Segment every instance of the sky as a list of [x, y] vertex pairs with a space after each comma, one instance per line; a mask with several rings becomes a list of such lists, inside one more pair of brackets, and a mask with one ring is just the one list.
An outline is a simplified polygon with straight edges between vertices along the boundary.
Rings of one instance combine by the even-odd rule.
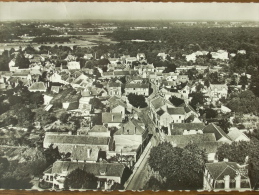
[[145, 20], [222, 20], [241, 21], [246, 20], [259, 21], [259, 3], [160, 3], [149, 2], [147, 3], [131, 2], [127, 3], [121, 2], [0, 2], [0, 21], [12, 20], [16, 20], [39, 19], [46, 20], [93, 19], [105, 19], [112, 20], [116, 19], [129, 20], [138, 20], [136, 19]]

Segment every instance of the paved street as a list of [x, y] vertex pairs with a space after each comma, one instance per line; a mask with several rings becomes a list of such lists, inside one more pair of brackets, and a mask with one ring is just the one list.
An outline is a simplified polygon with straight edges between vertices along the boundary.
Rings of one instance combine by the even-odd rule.
[[150, 142], [143, 153], [143, 155], [144, 155], [142, 159], [141, 158], [139, 159], [141, 162], [138, 161], [133, 171], [133, 176], [126, 187], [126, 190], [138, 190], [142, 189], [145, 184], [146, 180], [145, 178], [146, 178], [148, 174], [147, 167], [148, 159], [151, 147], [151, 143]]

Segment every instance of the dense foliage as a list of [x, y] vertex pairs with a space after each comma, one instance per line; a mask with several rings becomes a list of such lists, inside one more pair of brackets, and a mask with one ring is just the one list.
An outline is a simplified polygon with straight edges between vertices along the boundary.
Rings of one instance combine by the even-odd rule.
[[138, 95], [130, 93], [128, 96], [129, 103], [135, 107], [138, 108], [143, 108], [147, 107], [147, 103], [145, 101], [145, 97], [142, 95]]
[[204, 165], [206, 161], [206, 155], [205, 151], [198, 149], [197, 145], [191, 144], [187, 145], [185, 148], [173, 147], [169, 142], [165, 142], [160, 144], [157, 146], [152, 148], [150, 153], [149, 164], [151, 168], [155, 171], [159, 171], [159, 174], [163, 177], [167, 178], [168, 183], [167, 184], [167, 189], [181, 190], [186, 189], [198, 189], [202, 188], [203, 180], [203, 171]]
[[86, 172], [85, 171], [78, 168], [71, 172], [66, 178], [64, 184], [64, 188], [67, 189], [71, 188], [74, 189], [96, 189], [97, 187], [97, 179], [93, 174]]

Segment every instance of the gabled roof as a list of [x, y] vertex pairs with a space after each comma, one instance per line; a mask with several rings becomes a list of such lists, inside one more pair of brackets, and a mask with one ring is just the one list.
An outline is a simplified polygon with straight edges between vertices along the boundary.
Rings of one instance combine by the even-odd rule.
[[108, 132], [108, 130], [105, 126], [101, 125], [96, 125], [90, 130], [88, 131], [91, 132]]
[[29, 88], [29, 90], [35, 90], [42, 91], [46, 91], [46, 88], [43, 82], [36, 82], [32, 84]]
[[111, 82], [107, 85], [110, 87], [121, 87], [121, 83], [117, 82]]
[[171, 103], [167, 101], [163, 98], [160, 96], [156, 98], [152, 100], [151, 99], [151, 103], [155, 110], [157, 110], [157, 109], [162, 107], [163, 106], [167, 104], [172, 105], [170, 106], [174, 107]]
[[77, 145], [77, 144], [82, 145], [108, 145], [110, 137], [104, 137], [86, 136], [68, 135], [61, 135], [51, 134], [47, 134], [44, 139], [44, 143], [59, 144], [64, 144], [64, 145], [68, 144]]
[[205, 124], [203, 123], [173, 123], [172, 126], [172, 130], [171, 130], [172, 132], [176, 130], [202, 130], [205, 126]]
[[[211, 175], [213, 179], [218, 180], [223, 180], [224, 178], [224, 176], [229, 175], [230, 177], [230, 179], [234, 179], [236, 177], [237, 173], [241, 173], [240, 170], [240, 166], [235, 162], [219, 162], [215, 163], [206, 163], [205, 165], [207, 169]], [[244, 179], [244, 177], [247, 178], [243, 175], [241, 175]]]
[[177, 107], [173, 108], [167, 108], [168, 113], [171, 115], [184, 115], [185, 113], [185, 111], [184, 107]]
[[216, 138], [216, 140], [218, 140], [222, 138], [223, 137], [225, 137], [231, 141], [231, 138], [219, 127], [213, 123], [210, 124], [203, 129], [203, 132], [206, 133], [214, 133]]
[[149, 84], [144, 84], [140, 83], [136, 84], [133, 84], [129, 83], [131, 84], [127, 84], [126, 83], [125, 88], [147, 88], [145, 89], [149, 88]]
[[[71, 153], [71, 158], [74, 160], [79, 160], [94, 161], [96, 162], [98, 160], [99, 148], [95, 146], [74, 146]], [[89, 149], [90, 156], [87, 156], [88, 151]]]
[[66, 171], [69, 173], [78, 168], [90, 173], [94, 174], [96, 176], [101, 176], [101, 172], [103, 172], [105, 176], [122, 177], [125, 167], [123, 164], [119, 163], [102, 163], [104, 162], [98, 163], [88, 163], [80, 162], [60, 161], [56, 161], [53, 165], [51, 172], [53, 174], [60, 174], [64, 171]]
[[[127, 122], [123, 124], [122, 125], [122, 126], [119, 130], [115, 132], [115, 135], [119, 135], [123, 134], [128, 135], [142, 135], [145, 131], [145, 129], [141, 126], [144, 126], [144, 123], [141, 121], [134, 118], [131, 119]], [[127, 126], [130, 127], [129, 132], [123, 131], [125, 130], [122, 128], [127, 128]]]
[[182, 135], [174, 135], [168, 136], [166, 137], [167, 141], [168, 141], [174, 144], [181, 146], [185, 146], [190, 143], [197, 143], [195, 144], [206, 142], [214, 142], [216, 141], [215, 136], [213, 133], [209, 133], [207, 134], [200, 134]]
[[122, 114], [120, 113], [113, 113], [103, 112], [102, 115], [102, 122], [105, 123], [121, 123], [122, 121]]
[[232, 128], [232, 129], [228, 134], [228, 135], [232, 141], [234, 141], [241, 136], [245, 137], [247, 140], [250, 140], [247, 136], [238, 129], [236, 128]]

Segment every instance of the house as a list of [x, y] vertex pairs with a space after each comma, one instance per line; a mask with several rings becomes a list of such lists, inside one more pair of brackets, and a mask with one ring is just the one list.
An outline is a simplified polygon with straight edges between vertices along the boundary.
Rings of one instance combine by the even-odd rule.
[[52, 143], [53, 145], [53, 147], [58, 147], [60, 153], [61, 152], [68, 153], [69, 151], [71, 154], [74, 147], [75, 146], [97, 146], [100, 150], [105, 151], [109, 151], [110, 137], [106, 137], [86, 136], [71, 135], [65, 134], [46, 134], [46, 135], [43, 142], [43, 146], [44, 148], [48, 148]]
[[209, 142], [216, 142], [216, 139], [214, 134], [213, 133], [209, 133], [207, 134], [202, 134], [184, 135], [176, 135], [166, 136], [166, 140], [172, 144], [172, 145], [176, 147], [176, 146], [179, 147], [183, 148], [189, 144], [192, 143], [196, 144], [200, 143]]
[[116, 65], [119, 61], [120, 63], [120, 59], [118, 58], [108, 58], [108, 59], [110, 63], [111, 64]]
[[44, 173], [43, 180], [47, 182], [60, 189], [64, 189], [64, 182], [67, 175], [73, 171], [78, 168], [92, 174], [96, 177], [98, 178], [98, 183], [97, 188], [100, 189], [104, 189], [109, 190], [114, 183], [118, 183], [121, 184], [122, 182], [122, 178], [124, 171], [125, 167], [123, 164], [119, 163], [102, 163], [104, 162], [96, 163], [75, 162], [65, 161], [56, 161], [52, 166], [51, 168], [47, 169]]
[[47, 89], [44, 83], [42, 82], [36, 82], [34, 83], [27, 89], [31, 92], [36, 92], [37, 91], [42, 92], [46, 92]]
[[84, 88], [91, 85], [92, 81], [89, 77], [80, 72], [77, 73], [80, 74], [76, 79], [71, 82], [71, 86], [74, 88]]
[[116, 131], [114, 135], [115, 145], [115, 152], [118, 154], [124, 153], [126, 155], [133, 155], [132, 163], [134, 164], [137, 160], [140, 155], [143, 151], [149, 140], [148, 137], [148, 130], [143, 122], [137, 118], [131, 118], [125, 123], [121, 124], [121, 127]]
[[207, 155], [207, 160], [210, 162], [214, 161], [216, 157], [216, 153], [218, 148], [221, 144], [222, 143], [217, 142], [214, 134], [212, 133], [208, 133], [210, 134], [199, 134], [179, 135], [175, 135], [167, 136], [166, 139], [168, 141], [175, 147], [178, 147], [183, 148], [189, 144], [196, 144], [198, 148], [205, 151]]
[[93, 58], [93, 55], [91, 54], [86, 54], [82, 57], [85, 59], [89, 60]]
[[77, 57], [73, 55], [70, 54], [64, 59], [69, 62], [74, 61], [75, 61]]
[[226, 60], [228, 60], [229, 59], [228, 54], [228, 52], [224, 50], [219, 50], [216, 52], [211, 52], [211, 55], [213, 59]]
[[204, 123], [173, 123], [170, 125], [170, 129], [171, 135], [182, 135], [199, 134], [203, 134], [203, 132], [202, 130], [204, 129], [205, 125]]
[[210, 124], [206, 126], [203, 130], [204, 135], [205, 134], [210, 133], [214, 133], [217, 141], [220, 142], [227, 143], [231, 144], [232, 141], [230, 137], [218, 126], [213, 123], [210, 123]]
[[80, 69], [80, 63], [76, 61], [71, 61], [67, 63], [67, 66], [69, 70], [78, 69]]
[[144, 83], [138, 84], [134, 84], [128, 83], [130, 84], [126, 84], [125, 87], [125, 94], [126, 96], [130, 94], [131, 93], [139, 95], [148, 96], [149, 96], [149, 84], [142, 84]]
[[83, 146], [75, 145], [72, 150], [70, 159], [71, 159], [72, 162], [81, 162], [92, 163], [96, 163], [98, 161], [98, 157], [100, 149], [96, 146]]
[[122, 91], [121, 86], [121, 82], [117, 81], [118, 82], [109, 82], [107, 86], [108, 94], [111, 96], [115, 95], [120, 97], [121, 95], [121, 89]]
[[144, 53], [138, 53], [137, 56], [137, 60], [139, 61], [146, 60], [146, 57]]
[[166, 60], [169, 55], [164, 53], [158, 53], [157, 58], [158, 56], [161, 60], [165, 61], [163, 60]]
[[108, 127], [119, 127], [122, 122], [122, 114], [120, 113], [113, 113], [103, 112], [102, 115], [102, 122], [105, 126], [106, 123]]
[[120, 113], [122, 114], [122, 118], [126, 117], [125, 116], [125, 115], [127, 108], [127, 104], [125, 103], [120, 99], [116, 96], [114, 96], [108, 99], [110, 110], [111, 113]]
[[88, 135], [90, 136], [103, 137], [110, 137], [110, 132], [105, 126], [101, 125], [94, 125], [96, 126], [92, 126], [94, 127], [88, 131]]
[[231, 128], [230, 127], [229, 132], [227, 135], [231, 138], [230, 139], [235, 142], [242, 141], [250, 141], [250, 138], [249, 138], [242, 132], [238, 129], [236, 128]]
[[209, 85], [207, 96], [209, 96], [209, 97], [212, 101], [216, 101], [220, 99], [221, 98], [227, 98], [228, 92], [228, 86], [225, 84], [210, 84], [210, 87]]
[[248, 176], [248, 170], [246, 165], [239, 165], [238, 163], [234, 162], [229, 162], [226, 160], [228, 162], [222, 162], [206, 163], [205, 166], [204, 176], [203, 183], [203, 189], [206, 190], [251, 190], [251, 185], [250, 180]]
[[185, 56], [187, 62], [191, 61], [194, 62], [196, 61], [196, 55], [193, 53]]

